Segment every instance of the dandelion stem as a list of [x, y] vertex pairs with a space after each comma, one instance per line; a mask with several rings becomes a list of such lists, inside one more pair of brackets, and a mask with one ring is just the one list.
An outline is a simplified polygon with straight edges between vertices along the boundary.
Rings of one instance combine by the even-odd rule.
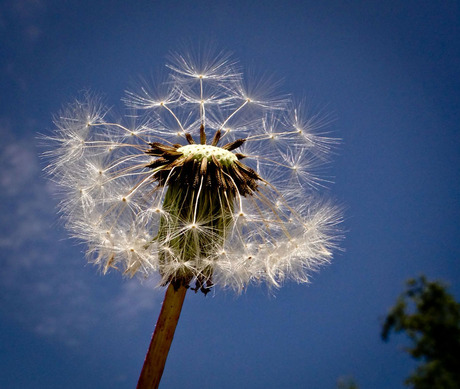
[[166, 291], [165, 296], [161, 310], [143, 366], [137, 385], [137, 389], [149, 389], [158, 388], [175, 331], [180, 315], [187, 289], [182, 285], [176, 288], [170, 283]]

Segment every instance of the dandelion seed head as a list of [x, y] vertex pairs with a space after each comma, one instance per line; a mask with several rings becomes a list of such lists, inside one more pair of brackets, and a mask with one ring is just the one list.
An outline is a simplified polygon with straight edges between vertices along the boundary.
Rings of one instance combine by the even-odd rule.
[[337, 140], [317, 131], [325, 123], [316, 117], [308, 118], [302, 108], [276, 95], [273, 80], [266, 77], [256, 82], [247, 82], [229, 55], [219, 53], [213, 57], [208, 55], [173, 54], [167, 66], [171, 74], [156, 92], [145, 85], [137, 91], [127, 91], [123, 101], [133, 112], [129, 116], [130, 125], [124, 125], [123, 119], [109, 120], [108, 111], [97, 98], [87, 95], [65, 108], [55, 119], [56, 131], [46, 139], [52, 148], [44, 154], [50, 161], [47, 171], [62, 188], [61, 212], [72, 236], [86, 242], [88, 260], [99, 266], [104, 274], [114, 268], [127, 276], [160, 274], [162, 284], [195, 284], [195, 290], [206, 292], [215, 285], [241, 292], [251, 284], [264, 284], [279, 288], [285, 281], [308, 282], [313, 271], [330, 262], [339, 238], [340, 209], [330, 203], [319, 200], [318, 190], [325, 186], [318, 174], [318, 167], [323, 163]]

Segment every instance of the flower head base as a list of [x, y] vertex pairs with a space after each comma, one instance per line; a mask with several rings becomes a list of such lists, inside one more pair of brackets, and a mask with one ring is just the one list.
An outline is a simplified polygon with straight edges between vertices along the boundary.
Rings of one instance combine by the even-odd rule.
[[150, 148], [145, 153], [158, 158], [146, 166], [154, 170], [152, 180], [157, 180], [160, 186], [168, 186], [163, 205], [168, 215], [162, 217], [158, 234], [160, 273], [169, 282], [188, 285], [192, 278], [196, 278], [196, 290], [201, 289], [205, 294], [212, 285], [212, 277], [214, 265], [223, 249], [226, 237], [231, 226], [236, 194], [243, 196], [251, 195], [258, 187], [257, 181], [262, 179], [255, 171], [238, 161], [245, 157], [241, 154], [233, 154], [231, 151], [241, 146], [246, 139], [241, 139], [228, 143], [222, 147], [217, 147], [221, 134], [220, 130], [216, 131], [210, 146], [206, 144], [206, 136], [203, 124], [200, 128], [200, 145], [196, 144], [192, 136], [186, 132], [185, 137], [189, 144], [182, 146], [178, 144], [170, 146], [158, 143], [150, 143]]
[[131, 275], [160, 273], [163, 284], [187, 285], [195, 279], [197, 289], [206, 293], [214, 283], [240, 291], [251, 282], [264, 282], [275, 287], [288, 278], [307, 283], [311, 271], [330, 260], [337, 238], [337, 225], [340, 221], [340, 210], [328, 203], [316, 201], [315, 191], [321, 181], [313, 172], [337, 140], [317, 133], [313, 122], [299, 117], [300, 110], [283, 99], [264, 99], [261, 91], [255, 91], [257, 98], [252, 100], [243, 86], [242, 78], [227, 57], [221, 55], [207, 65], [192, 63], [191, 57], [176, 56], [169, 67], [173, 72], [159, 101], [142, 87], [141, 94], [130, 92], [125, 100], [130, 107], [147, 113], [139, 116], [139, 124], [128, 127], [117, 121], [111, 122], [106, 119], [107, 111], [93, 98], [89, 97], [70, 106], [56, 119], [57, 133], [49, 139], [58, 145], [47, 154], [52, 158], [48, 170], [66, 192], [61, 208], [74, 235], [88, 243], [88, 256], [105, 271], [121, 266], [124, 273]]

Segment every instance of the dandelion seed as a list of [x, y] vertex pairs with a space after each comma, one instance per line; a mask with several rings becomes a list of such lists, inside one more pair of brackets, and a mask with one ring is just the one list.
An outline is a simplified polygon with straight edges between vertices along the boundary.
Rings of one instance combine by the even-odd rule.
[[55, 146], [46, 154], [51, 160], [47, 170], [65, 192], [60, 208], [72, 235], [88, 243], [87, 257], [105, 272], [114, 268], [129, 276], [160, 274], [161, 284], [180, 291], [195, 282], [194, 290], [207, 294], [214, 284], [240, 292], [252, 283], [278, 287], [285, 281], [308, 282], [311, 272], [330, 262], [338, 239], [337, 227], [341, 218], [339, 209], [327, 202], [317, 202], [315, 192], [322, 182], [314, 172], [337, 140], [323, 136], [315, 131], [314, 120], [303, 119], [300, 107], [293, 108], [286, 98], [276, 98], [270, 78], [248, 84], [228, 55], [218, 54], [211, 62], [191, 56], [175, 54], [167, 66], [171, 72], [170, 78], [156, 93], [145, 87], [138, 92], [128, 91], [123, 100], [129, 108], [137, 110], [138, 124], [126, 125], [120, 120], [108, 120], [109, 114], [97, 98], [87, 96], [68, 106], [55, 120], [56, 133], [46, 139]]

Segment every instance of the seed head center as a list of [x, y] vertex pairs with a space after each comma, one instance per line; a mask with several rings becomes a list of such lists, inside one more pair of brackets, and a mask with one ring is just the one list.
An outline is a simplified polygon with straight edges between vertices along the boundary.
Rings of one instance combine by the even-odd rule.
[[177, 151], [182, 153], [186, 157], [192, 154], [194, 158], [199, 161], [206, 157], [209, 161], [213, 155], [223, 166], [228, 166], [237, 161], [236, 155], [229, 151], [222, 148], [210, 145], [191, 144], [183, 146], [177, 149]]

